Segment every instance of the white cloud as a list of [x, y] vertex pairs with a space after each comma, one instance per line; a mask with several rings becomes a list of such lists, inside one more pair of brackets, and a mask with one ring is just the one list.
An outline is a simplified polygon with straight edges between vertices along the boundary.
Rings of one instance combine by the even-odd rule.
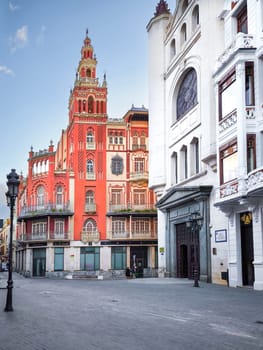
[[17, 5], [12, 4], [14, 3], [9, 2], [9, 8], [11, 12], [13, 12], [19, 9], [19, 6]]
[[0, 73], [2, 73], [8, 75], [14, 76], [15, 75], [13, 71], [7, 67], [5, 66], [1, 66], [0, 64]]
[[11, 37], [11, 52], [15, 52], [18, 48], [22, 48], [25, 47], [28, 41], [28, 29], [27, 25], [24, 25], [16, 31], [15, 35], [12, 39]]

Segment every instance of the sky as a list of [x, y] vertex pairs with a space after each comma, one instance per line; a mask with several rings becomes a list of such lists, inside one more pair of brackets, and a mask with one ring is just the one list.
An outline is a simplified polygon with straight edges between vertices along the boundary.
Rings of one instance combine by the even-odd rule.
[[[101, 84], [106, 73], [108, 88], [108, 117], [113, 118], [121, 118], [131, 107], [133, 103], [135, 107], [148, 106], [148, 46], [146, 26], [154, 15], [158, 0], [0, 0], [0, 108], [1, 113], [0, 162], [0, 218], [8, 217], [9, 212], [6, 203], [5, 195], [6, 189], [6, 175], [14, 168], [20, 174], [27, 175], [27, 160], [31, 145], [35, 152], [47, 148], [51, 139], [55, 146], [59, 140], [62, 129], [66, 129], [68, 122], [68, 101], [70, 90], [74, 85], [75, 74], [80, 58], [80, 52], [87, 30], [97, 58], [97, 76]], [[167, 0], [170, 8], [175, 1]]]

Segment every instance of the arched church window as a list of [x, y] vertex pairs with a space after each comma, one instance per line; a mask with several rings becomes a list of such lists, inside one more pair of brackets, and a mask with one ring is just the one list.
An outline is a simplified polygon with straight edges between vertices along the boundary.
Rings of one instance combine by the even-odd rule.
[[182, 14], [185, 12], [188, 6], [188, 0], [185, 0], [182, 5]]
[[185, 75], [179, 88], [178, 95], [177, 93], [176, 112], [177, 120], [183, 116], [193, 108], [197, 103], [197, 78], [196, 71], [192, 68], [188, 70], [188, 71]]
[[176, 54], [176, 44], [175, 39], [172, 39], [170, 46], [170, 59], [172, 59]]
[[181, 34], [180, 32], [181, 42], [181, 46], [186, 42], [187, 38], [187, 30], [186, 23], [184, 23], [181, 28]]
[[199, 7], [200, 6], [196, 5], [192, 13], [192, 32], [194, 32], [196, 28], [199, 24]]

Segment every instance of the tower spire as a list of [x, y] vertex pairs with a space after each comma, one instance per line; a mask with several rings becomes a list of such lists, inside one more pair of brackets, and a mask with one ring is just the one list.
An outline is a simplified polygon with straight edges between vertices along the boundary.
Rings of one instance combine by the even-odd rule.
[[163, 0], [160, 0], [156, 7], [156, 12], [154, 14], [155, 17], [159, 16], [163, 14], [170, 14], [170, 10], [168, 6], [167, 1]]

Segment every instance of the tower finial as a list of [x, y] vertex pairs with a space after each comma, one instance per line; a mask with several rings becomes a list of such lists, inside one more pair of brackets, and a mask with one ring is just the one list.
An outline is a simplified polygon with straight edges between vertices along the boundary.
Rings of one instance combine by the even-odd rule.
[[167, 1], [163, 0], [160, 0], [156, 7], [156, 12], [154, 14], [155, 17], [159, 16], [163, 14], [170, 14], [170, 10], [168, 6]]
[[102, 87], [107, 87], [106, 74], [107, 73], [104, 73], [103, 80]]
[[88, 27], [86, 30], [86, 37], [88, 37]]

